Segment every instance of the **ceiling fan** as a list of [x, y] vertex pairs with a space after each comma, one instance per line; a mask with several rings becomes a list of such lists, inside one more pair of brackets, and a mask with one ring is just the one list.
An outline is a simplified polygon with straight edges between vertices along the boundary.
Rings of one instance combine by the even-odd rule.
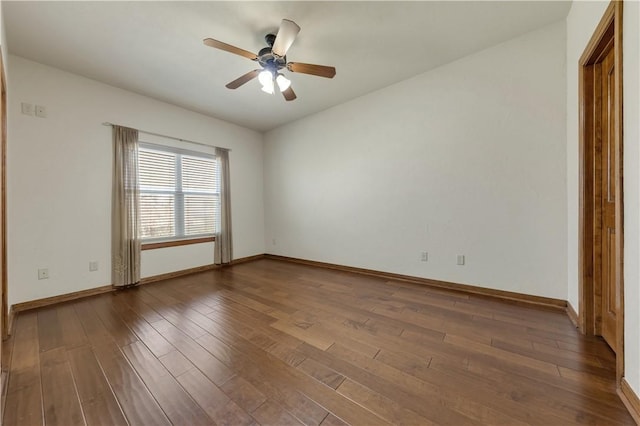
[[291, 101], [297, 97], [291, 86], [291, 82], [280, 72], [285, 68], [289, 71], [330, 78], [335, 77], [336, 71], [334, 67], [294, 62], [287, 62], [286, 54], [300, 30], [299, 26], [291, 20], [283, 19], [277, 34], [266, 34], [265, 39], [268, 46], [260, 50], [257, 55], [248, 51], [208, 37], [203, 41], [205, 45], [239, 55], [258, 62], [262, 68], [250, 71], [225, 86], [230, 89], [235, 89], [257, 77], [262, 85], [262, 90], [270, 94], [274, 93], [276, 84], [286, 100]]

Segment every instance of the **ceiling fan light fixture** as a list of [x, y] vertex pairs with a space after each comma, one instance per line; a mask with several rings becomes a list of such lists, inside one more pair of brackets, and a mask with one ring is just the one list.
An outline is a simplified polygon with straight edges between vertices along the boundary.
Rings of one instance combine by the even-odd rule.
[[258, 76], [259, 82], [264, 86], [268, 85], [270, 82], [272, 85], [273, 78], [273, 74], [268, 70], [263, 70]]
[[244, 57], [258, 63], [262, 67], [248, 72], [224, 86], [230, 89], [237, 89], [257, 77], [261, 85], [261, 90], [269, 94], [274, 94], [276, 85], [286, 101], [294, 101], [297, 97], [291, 86], [291, 81], [278, 71], [285, 69], [293, 73], [299, 73], [328, 78], [333, 78], [337, 72], [334, 67], [312, 64], [292, 62], [288, 62], [286, 54], [300, 30], [299, 26], [291, 20], [283, 19], [276, 34], [266, 34], [265, 39], [268, 46], [261, 49], [257, 55], [253, 53], [211, 38], [204, 39], [204, 44], [211, 47]]
[[265, 70], [259, 73], [258, 79], [262, 86], [262, 90], [267, 93], [272, 94], [274, 93], [274, 86], [273, 75], [269, 70]]
[[289, 88], [291, 84], [291, 81], [286, 78], [283, 74], [279, 73], [278, 74], [276, 78], [276, 82], [281, 92], [283, 92]]

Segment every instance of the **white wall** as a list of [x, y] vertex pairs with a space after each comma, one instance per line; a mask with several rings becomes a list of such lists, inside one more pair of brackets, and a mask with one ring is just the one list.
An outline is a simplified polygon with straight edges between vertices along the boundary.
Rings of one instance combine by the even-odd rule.
[[0, 0], [0, 46], [2, 46], [6, 49], [6, 39], [5, 28], [4, 19], [3, 8], [3, 4], [2, 0]]
[[640, 303], [640, 143], [640, 2], [625, 2], [623, 13], [623, 64], [624, 128], [624, 220], [625, 224], [624, 271], [625, 303], [625, 376], [637, 395], [640, 395], [640, 313], [638, 309]]
[[8, 47], [6, 41], [6, 27], [4, 21], [3, 7], [3, 2], [4, 1], [0, 0], [0, 44], [2, 56], [2, 60], [4, 64], [5, 70], [5, 76], [8, 82], [8, 72], [7, 68], [8, 56]]
[[0, 0], [0, 46], [6, 47], [5, 39], [6, 41], [5, 28], [4, 22], [3, 7], [3, 2]]
[[[565, 23], [559, 22], [450, 64], [266, 133], [265, 138], [265, 244], [269, 253], [563, 299], [567, 293], [566, 260]], [[456, 254], [466, 254], [466, 266], [456, 266]], [[429, 251], [429, 262], [420, 262], [420, 251]]]
[[[640, 167], [640, 123], [640, 90], [638, 82], [640, 78], [639, 54], [640, 46], [640, 12], [638, 2], [625, 2], [623, 13], [623, 93], [624, 109], [623, 113], [624, 153], [624, 225], [625, 231], [624, 250], [625, 324], [625, 377], [636, 393], [640, 394], [640, 318], [638, 311], [640, 303], [640, 177], [638, 171]], [[568, 299], [575, 308], [579, 310], [578, 273], [578, 202], [579, 198], [578, 165], [579, 154], [578, 133], [579, 128], [578, 115], [578, 61], [610, 2], [573, 2], [567, 21], [567, 140], [568, 226], [568, 268], [569, 288]]]
[[[100, 123], [107, 121], [232, 149], [230, 157], [235, 258], [264, 253], [264, 234], [262, 152], [262, 135], [240, 127], [15, 56], [10, 56], [11, 90], [8, 109], [10, 134], [8, 152], [8, 251], [10, 304], [97, 287], [110, 284], [110, 220], [112, 161], [111, 129]], [[164, 249], [143, 252], [142, 265], [143, 277], [212, 263], [213, 243]], [[21, 101], [46, 106], [48, 118], [40, 118], [20, 114]], [[37, 280], [37, 268], [49, 268], [49, 280]], [[88, 263], [96, 259], [100, 265], [99, 272], [88, 272]]]

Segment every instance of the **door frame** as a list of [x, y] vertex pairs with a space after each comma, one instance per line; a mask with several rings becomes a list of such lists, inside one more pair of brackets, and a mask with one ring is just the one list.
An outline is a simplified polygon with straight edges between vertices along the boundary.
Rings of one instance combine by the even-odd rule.
[[[2, 340], [6, 339], [9, 334], [9, 325], [8, 288], [7, 255], [7, 195], [7, 123], [7, 92], [5, 68], [2, 57], [2, 46], [0, 46], [0, 143], [0, 230], [1, 234], [0, 239], [0, 260], [1, 264], [0, 285], [0, 312], [2, 324], [0, 328], [0, 336]], [[0, 351], [2, 346], [0, 343]]]
[[595, 131], [598, 121], [595, 116], [597, 96], [594, 92], [595, 66], [612, 41], [614, 52], [614, 67], [615, 118], [614, 143], [618, 153], [614, 166], [616, 185], [616, 236], [615, 240], [616, 252], [616, 294], [619, 305], [616, 317], [616, 381], [619, 388], [624, 372], [624, 321], [623, 244], [624, 238], [623, 205], [623, 156], [622, 112], [623, 104], [622, 81], [622, 1], [612, 0], [595, 30], [579, 61], [579, 229], [579, 312], [578, 323], [581, 332], [587, 335], [598, 335], [601, 318], [599, 297], [602, 293], [602, 283], [596, 259], [602, 255], [601, 236], [598, 225], [595, 180], [595, 158], [598, 139]]
[[2, 59], [2, 48], [0, 45], [0, 112], [1, 110], [0, 123], [0, 234], [0, 262], [2, 262], [2, 273], [0, 276], [0, 314], [2, 317], [2, 326], [0, 329], [0, 334], [3, 340], [9, 336], [9, 304], [7, 298], [8, 289], [7, 258], [7, 80]]
[[1, 267], [0, 276], [0, 392], [2, 396], [0, 406], [0, 416], [4, 412], [5, 392], [8, 377], [6, 369], [8, 360], [2, 354], [4, 350], [5, 340], [8, 336], [9, 331], [8, 316], [7, 289], [7, 238], [6, 191], [6, 169], [7, 135], [7, 111], [6, 78], [3, 60], [2, 59], [2, 46], [0, 46], [0, 233], [0, 263]]

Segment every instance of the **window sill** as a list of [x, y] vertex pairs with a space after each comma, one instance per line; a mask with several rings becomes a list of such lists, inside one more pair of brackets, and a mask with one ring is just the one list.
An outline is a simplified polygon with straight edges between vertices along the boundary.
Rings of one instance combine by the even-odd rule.
[[155, 249], [171, 247], [187, 245], [204, 243], [209, 242], [214, 242], [216, 237], [204, 237], [202, 238], [197, 238], [180, 240], [168, 241], [164, 242], [150, 243], [142, 244], [141, 250], [151, 250]]

